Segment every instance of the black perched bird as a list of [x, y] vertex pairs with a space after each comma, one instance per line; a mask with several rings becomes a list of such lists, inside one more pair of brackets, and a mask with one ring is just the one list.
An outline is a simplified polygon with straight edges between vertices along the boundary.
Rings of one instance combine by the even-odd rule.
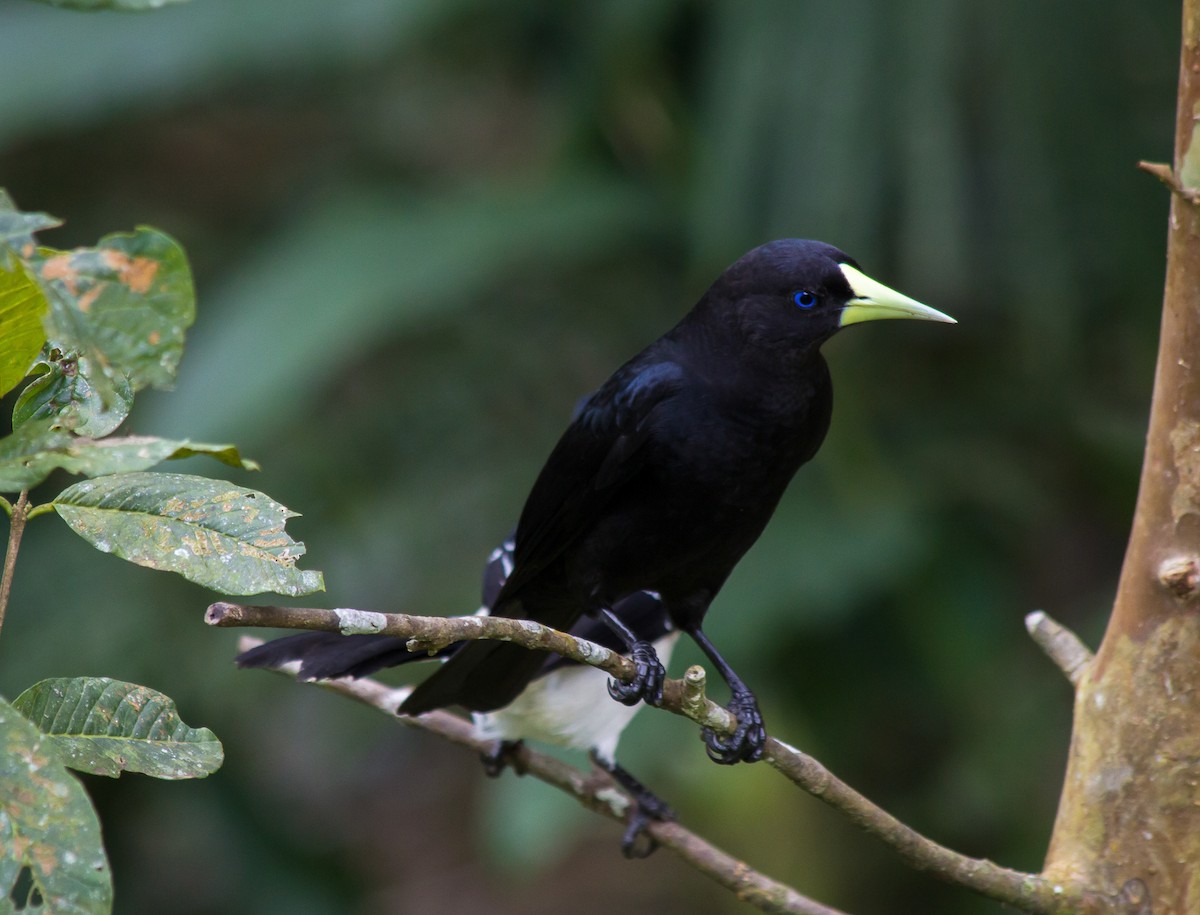
[[[550, 455], [525, 504], [516, 532], [515, 564], [495, 603], [494, 613], [568, 629], [584, 614], [600, 617], [621, 639], [638, 669], [633, 683], [610, 682], [609, 693], [622, 703], [660, 703], [665, 672], [652, 647], [611, 612], [616, 601], [641, 590], [658, 593], [672, 622], [695, 640], [729, 684], [737, 728], [729, 738], [704, 731], [709, 756], [721, 764], [760, 759], [766, 736], [755, 697], [701, 630], [704, 615], [734, 566], [763, 530], [795, 471], [816, 453], [830, 424], [833, 388], [819, 347], [844, 325], [885, 318], [953, 320], [868, 278], [845, 253], [817, 241], [788, 239], [760, 245], [730, 266], [676, 326], [621, 367], [586, 401]], [[475, 711], [491, 711], [512, 703], [542, 667], [545, 656], [506, 642], [477, 641], [465, 647], [415, 689], [399, 710], [409, 715], [456, 704]]]
[[[555, 654], [544, 658], [538, 674], [512, 703], [491, 713], [475, 713], [476, 731], [481, 738], [496, 740], [495, 749], [483, 758], [489, 775], [498, 775], [518, 742], [530, 738], [573, 749], [587, 750], [595, 763], [611, 775], [635, 800], [621, 846], [627, 857], [643, 857], [656, 847], [638, 841], [649, 821], [674, 818], [671, 809], [614, 760], [619, 737], [637, 712], [637, 707], [613, 703], [603, 696], [607, 675], [596, 668], [575, 663]], [[307, 632], [270, 641], [240, 654], [236, 660], [240, 668], [279, 668], [290, 662], [300, 662], [299, 679], [310, 680], [365, 676], [382, 669], [431, 658], [427, 652], [409, 652], [404, 639], [375, 634], [343, 635], [332, 632]], [[653, 644], [665, 663], [678, 637], [657, 594], [637, 592], [614, 604], [613, 614], [640, 639]], [[483, 603], [480, 612], [490, 612], [513, 566], [513, 541], [508, 539], [490, 555], [483, 577]], [[571, 630], [572, 634], [619, 652], [625, 646], [601, 620], [584, 616]], [[453, 643], [437, 654], [441, 658], [452, 657], [468, 643]]]

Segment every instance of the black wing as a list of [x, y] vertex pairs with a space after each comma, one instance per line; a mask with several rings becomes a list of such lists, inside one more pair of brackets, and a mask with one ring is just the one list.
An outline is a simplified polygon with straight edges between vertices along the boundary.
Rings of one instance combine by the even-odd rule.
[[[501, 592], [497, 606], [518, 595], [523, 588], [598, 520], [614, 496], [642, 468], [655, 413], [683, 387], [684, 369], [674, 361], [641, 362], [640, 357], [616, 372], [581, 408], [547, 460], [528, 497], [519, 520], [515, 540], [514, 569]], [[535, 608], [527, 608], [529, 618], [560, 627], [570, 624], [540, 619]]]
[[[643, 465], [655, 413], [683, 388], [684, 370], [678, 363], [657, 357], [653, 346], [617, 371], [585, 404], [553, 450], [534, 485], [518, 523], [513, 572], [501, 590], [496, 603], [496, 612], [533, 620], [565, 631], [589, 608], [565, 600], [515, 603], [542, 572], [601, 517], [607, 505]], [[412, 715], [455, 704], [477, 711], [489, 711], [509, 704], [541, 670], [546, 656], [508, 643], [478, 641], [464, 648], [415, 689], [399, 710]]]

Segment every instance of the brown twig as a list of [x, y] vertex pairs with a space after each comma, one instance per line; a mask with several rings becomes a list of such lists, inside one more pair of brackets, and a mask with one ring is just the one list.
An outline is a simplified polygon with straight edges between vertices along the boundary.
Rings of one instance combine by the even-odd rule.
[[1181, 198], [1193, 204], [1200, 203], [1200, 189], [1182, 186], [1170, 165], [1163, 163], [1152, 162], [1143, 160], [1137, 163], [1138, 168], [1157, 178], [1175, 194]]
[[[659, 845], [671, 851], [691, 866], [731, 891], [740, 899], [765, 912], [792, 915], [846, 915], [841, 911], [821, 904], [762, 874], [675, 822], [657, 821], [647, 825], [647, 831]], [[406, 726], [430, 732], [477, 753], [486, 753], [492, 749], [491, 742], [477, 738], [471, 723], [453, 714], [437, 710], [417, 716], [396, 715], [395, 710], [411, 690], [407, 687], [392, 688], [368, 678], [319, 681], [320, 686], [380, 710]], [[586, 773], [521, 744], [515, 751], [515, 764], [522, 774], [531, 776], [555, 787], [573, 797], [586, 808], [614, 820], [623, 821], [627, 814], [628, 798], [613, 787], [611, 780], [598, 778], [599, 773]], [[243, 651], [260, 644], [259, 640], [243, 638], [240, 647]], [[281, 672], [294, 676], [298, 665], [294, 664]]]
[[[978, 859], [959, 854], [916, 832], [845, 784], [814, 758], [775, 738], [768, 738], [764, 759], [802, 789], [842, 812], [861, 828], [890, 846], [912, 867], [1036, 915], [1108, 912], [1112, 908], [1107, 898]], [[209, 607], [204, 620], [211, 625], [222, 627], [254, 626], [336, 631], [346, 634], [368, 631], [406, 639], [435, 650], [455, 641], [484, 638], [510, 641], [529, 648], [553, 651], [581, 663], [592, 664], [621, 679], [631, 680], [635, 672], [633, 662], [607, 649], [533, 622], [495, 617], [427, 617], [357, 611], [248, 606], [222, 602]], [[737, 723], [734, 714], [706, 698], [704, 668], [690, 667], [682, 680], [667, 680], [662, 707], [721, 733], [731, 733]], [[330, 688], [352, 695], [353, 681], [331, 681]], [[474, 747], [483, 746], [471, 736], [455, 741]], [[454, 717], [463, 734], [467, 735], [471, 726]], [[672, 824], [656, 824], [655, 830], [677, 828]], [[401, 693], [392, 696], [397, 706]]]
[[344, 635], [361, 634], [380, 634], [405, 639], [409, 650], [435, 653], [453, 642], [485, 638], [518, 643], [528, 648], [556, 653], [575, 661], [595, 666], [623, 679], [631, 679], [636, 672], [633, 663], [609, 649], [529, 621], [487, 616], [430, 617], [347, 609], [302, 608], [217, 602], [206, 610], [205, 621], [209, 626], [224, 627], [281, 628], [339, 632]]
[[2, 572], [0, 576], [0, 628], [2, 628], [11, 592], [17, 555], [28, 516], [28, 492], [22, 491], [10, 512], [11, 519], [9, 535]]
[[1025, 618], [1026, 628], [1033, 640], [1043, 651], [1065, 674], [1073, 686], [1077, 687], [1094, 655], [1076, 634], [1051, 618], [1042, 610], [1030, 612]]

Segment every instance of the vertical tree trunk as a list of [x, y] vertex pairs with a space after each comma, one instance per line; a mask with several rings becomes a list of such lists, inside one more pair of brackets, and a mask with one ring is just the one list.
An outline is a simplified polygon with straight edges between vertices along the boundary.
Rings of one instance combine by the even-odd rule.
[[1200, 0], [1185, 0], [1173, 176], [1161, 168], [1160, 177], [1172, 184], [1166, 277], [1160, 342], [1149, 430], [1134, 520], [1111, 619], [1101, 647], [1077, 687], [1074, 727], [1066, 779], [1044, 873], [1053, 880], [1072, 881], [1121, 897], [1120, 909], [1157, 915], [1200, 912], [1200, 210], [1195, 189], [1200, 187]]

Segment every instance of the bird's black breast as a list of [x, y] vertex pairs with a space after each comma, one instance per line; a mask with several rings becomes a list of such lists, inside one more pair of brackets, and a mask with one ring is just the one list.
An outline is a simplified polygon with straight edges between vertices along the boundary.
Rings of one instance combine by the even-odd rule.
[[819, 357], [803, 374], [749, 380], [758, 387], [747, 387], [747, 378], [689, 373], [669, 401], [648, 416], [639, 466], [563, 554], [560, 573], [570, 591], [591, 603], [605, 604], [637, 590], [659, 591], [671, 606], [706, 606], [742, 555], [760, 535], [796, 470], [817, 451], [828, 427], [832, 402], [828, 371]]

